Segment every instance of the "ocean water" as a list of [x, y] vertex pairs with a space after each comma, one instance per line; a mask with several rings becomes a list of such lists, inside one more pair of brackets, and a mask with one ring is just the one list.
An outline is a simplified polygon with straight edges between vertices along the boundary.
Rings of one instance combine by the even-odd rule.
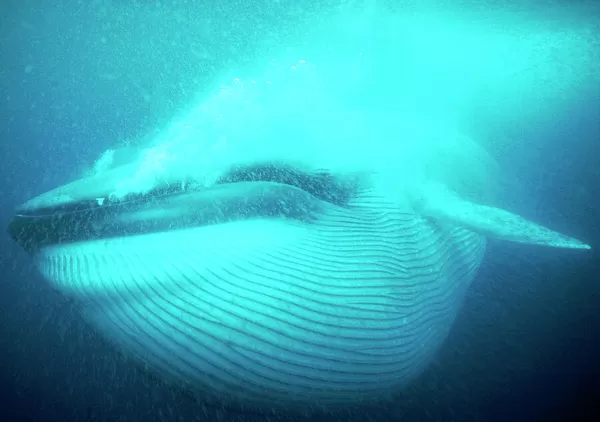
[[492, 240], [481, 268], [448, 339], [425, 372], [390, 405], [350, 415], [322, 415], [304, 419], [283, 414], [269, 415], [243, 414], [200, 404], [186, 392], [166, 385], [123, 356], [82, 320], [74, 303], [51, 288], [33, 268], [30, 258], [5, 235], [0, 236], [0, 409], [5, 421], [169, 421], [238, 420], [475, 421], [600, 420], [600, 366], [596, 358], [600, 339], [600, 263], [596, 246], [600, 244], [600, 12], [597, 3], [542, 1], [505, 5], [499, 2], [275, 2], [132, 2], [112, 1], [76, 2], [4, 1], [0, 7], [0, 197], [0, 227], [6, 227], [17, 205], [88, 170], [105, 150], [156, 132], [221, 80], [231, 81], [237, 69], [253, 68], [272, 58], [310, 59], [321, 66], [334, 52], [346, 61], [333, 89], [337, 93], [353, 93], [343, 99], [377, 111], [430, 112], [436, 122], [456, 121], [495, 157], [507, 182], [499, 205], [591, 244], [591, 252], [547, 249]]

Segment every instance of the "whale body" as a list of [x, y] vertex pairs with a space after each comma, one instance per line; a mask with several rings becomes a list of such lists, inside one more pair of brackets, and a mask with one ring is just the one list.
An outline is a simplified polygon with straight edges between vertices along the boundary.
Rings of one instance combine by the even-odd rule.
[[507, 212], [460, 201], [437, 203], [437, 198], [419, 198], [419, 211], [402, 209], [395, 202], [378, 193], [368, 175], [341, 181], [325, 174], [303, 174], [275, 165], [238, 170], [232, 178], [205, 190], [164, 190], [124, 202], [84, 200], [51, 208], [21, 208], [10, 225], [11, 236], [33, 254], [37, 267], [53, 286], [80, 302], [88, 320], [110, 339], [156, 371], [198, 393], [248, 405], [272, 408], [333, 407], [380, 400], [397, 392], [421, 372], [445, 338], [483, 258], [487, 236], [512, 230], [510, 239], [561, 247], [587, 248], [581, 243], [537, 226]]
[[[244, 160], [212, 150], [211, 160], [219, 163], [219, 171], [212, 173], [210, 183], [167, 173], [138, 189], [122, 183], [142, 174], [145, 167], [131, 160], [112, 165], [102, 165], [102, 170], [35, 197], [18, 208], [8, 230], [13, 239], [28, 252], [47, 281], [62, 293], [77, 300], [87, 320], [116, 345], [153, 372], [180, 385], [198, 396], [260, 409], [333, 409], [389, 399], [421, 373], [446, 338], [484, 255], [488, 237], [551, 247], [588, 249], [588, 245], [535, 224], [505, 210], [467, 198], [445, 178], [416, 178], [410, 184], [395, 176], [395, 167], [327, 166], [281, 150], [278, 154], [251, 154]], [[265, 132], [265, 124], [233, 130], [231, 125], [214, 125], [207, 130], [204, 122], [203, 134], [229, 130], [229, 139], [249, 135], [271, 136], [289, 127], [278, 123], [276, 132]], [[189, 130], [189, 125], [178, 125], [181, 131]], [[406, 167], [415, 160], [405, 158]]]

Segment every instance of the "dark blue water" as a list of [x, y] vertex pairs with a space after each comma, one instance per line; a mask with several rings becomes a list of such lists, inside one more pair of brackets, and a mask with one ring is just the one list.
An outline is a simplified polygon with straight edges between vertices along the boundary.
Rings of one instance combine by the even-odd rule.
[[[549, 122], [518, 133], [519, 142], [499, 159], [524, 181], [526, 196], [513, 204], [513, 210], [553, 228], [578, 237], [595, 247], [590, 253], [544, 249], [492, 241], [480, 275], [470, 291], [454, 329], [432, 366], [390, 407], [351, 417], [358, 421], [477, 421], [600, 420], [600, 255], [600, 88], [589, 87]], [[167, 117], [184, 100], [207, 83], [215, 70], [209, 66], [193, 78], [178, 76], [189, 73], [185, 61], [158, 36], [149, 41], [156, 42], [155, 54], [170, 54], [170, 64], [157, 71], [165, 81], [161, 92], [149, 90], [143, 55], [132, 60], [139, 68], [106, 67], [98, 63], [119, 60], [107, 54], [97, 58], [85, 54], [87, 43], [98, 42], [93, 32], [104, 24], [100, 19], [93, 28], [77, 23], [87, 15], [87, 3], [73, 3], [37, 11], [37, 1], [0, 5], [2, 42], [0, 54], [0, 227], [5, 227], [15, 206], [32, 195], [62, 183], [118, 138], [130, 137]], [[32, 268], [28, 256], [17, 248], [6, 235], [0, 235], [0, 419], [8, 421], [140, 421], [270, 420], [262, 416], [234, 414], [201, 405], [181, 391], [162, 384], [119, 354], [82, 321], [74, 304], [52, 290]], [[223, 33], [213, 36], [209, 57], [224, 57], [231, 54], [218, 39]], [[183, 30], [179, 43], [187, 43], [206, 34]], [[274, 24], [278, 10], [266, 10], [264, 20]], [[212, 19], [223, 19], [228, 13], [214, 6]], [[129, 82], [117, 90], [112, 78], [129, 78]], [[249, 40], [238, 40], [237, 48], [251, 45]], [[106, 2], [107, 13], [120, 2]], [[146, 22], [160, 30], [160, 19]], [[311, 420], [336, 420], [341, 418], [325, 416]], [[89, 77], [104, 72], [103, 77]]]

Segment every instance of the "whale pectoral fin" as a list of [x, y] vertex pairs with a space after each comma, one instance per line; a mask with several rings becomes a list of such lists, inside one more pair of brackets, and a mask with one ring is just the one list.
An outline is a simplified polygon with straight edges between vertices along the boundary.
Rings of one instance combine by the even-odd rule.
[[515, 242], [563, 248], [586, 249], [591, 249], [590, 246], [576, 239], [561, 234], [525, 219], [517, 215], [498, 208], [476, 204], [462, 199], [442, 185], [432, 184], [421, 189], [414, 207], [425, 216], [440, 221], [444, 221], [459, 225], [486, 236]]

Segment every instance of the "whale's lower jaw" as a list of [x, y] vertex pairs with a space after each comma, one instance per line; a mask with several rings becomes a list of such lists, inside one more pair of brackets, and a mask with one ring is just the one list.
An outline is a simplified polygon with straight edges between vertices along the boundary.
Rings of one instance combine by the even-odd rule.
[[485, 246], [484, 237], [452, 225], [437, 225], [414, 214], [398, 212], [392, 205], [368, 199], [347, 208], [330, 207], [314, 222], [267, 219], [246, 221], [152, 234], [44, 247], [36, 255], [37, 265], [46, 278], [61, 291], [78, 299], [90, 321], [115, 343], [164, 376], [200, 394], [267, 408], [306, 409], [310, 407], [329, 408], [377, 401], [389, 397], [415, 378], [426, 366], [449, 332], [465, 293], [480, 264]]

